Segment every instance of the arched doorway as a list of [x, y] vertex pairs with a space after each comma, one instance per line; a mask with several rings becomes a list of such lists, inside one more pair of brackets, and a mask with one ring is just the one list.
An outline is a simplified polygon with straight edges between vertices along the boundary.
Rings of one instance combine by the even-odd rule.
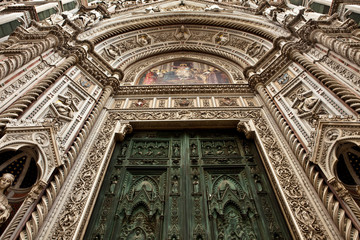
[[156, 131], [135, 131], [122, 142], [117, 143], [95, 206], [88, 228], [85, 239], [291, 239], [289, 232], [253, 142], [245, 139], [244, 135], [231, 130], [220, 130]]

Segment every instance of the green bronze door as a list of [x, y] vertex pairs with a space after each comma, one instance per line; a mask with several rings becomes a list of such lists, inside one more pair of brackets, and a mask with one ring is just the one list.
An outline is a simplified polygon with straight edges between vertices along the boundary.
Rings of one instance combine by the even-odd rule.
[[123, 142], [117, 144], [106, 174], [84, 239], [113, 239], [128, 240], [133, 239], [142, 240], [167, 239], [171, 240], [210, 239], [214, 240], [255, 239], [291, 239], [290, 235], [254, 145], [251, 141], [244, 139], [242, 135], [229, 130], [205, 131], [159, 131], [135, 132]]

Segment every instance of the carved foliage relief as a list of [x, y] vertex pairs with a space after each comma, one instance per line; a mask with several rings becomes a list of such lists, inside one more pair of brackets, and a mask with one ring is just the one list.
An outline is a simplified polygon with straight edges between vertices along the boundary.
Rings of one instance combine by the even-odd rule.
[[[110, 113], [101, 130], [98, 135], [96, 142], [92, 147], [88, 157], [86, 158], [80, 174], [76, 179], [69, 197], [64, 201], [64, 205], [58, 222], [53, 232], [53, 238], [71, 238], [78, 227], [79, 221], [81, 214], [84, 210], [85, 204], [89, 196], [90, 191], [94, 186], [95, 175], [100, 174], [97, 170], [102, 160], [106, 154], [106, 150], [111, 139], [116, 121], [121, 120], [161, 120], [184, 119], [253, 119], [260, 141], [264, 147], [265, 152], [270, 161], [265, 163], [265, 167], [274, 169], [274, 175], [270, 175], [271, 182], [276, 178], [279, 184], [276, 191], [282, 192], [287, 204], [288, 212], [296, 221], [295, 225], [299, 231], [298, 233], [305, 238], [320, 239], [326, 239], [325, 228], [317, 215], [313, 205], [307, 198], [306, 191], [297, 179], [292, 167], [289, 163], [287, 158], [279, 144], [272, 129], [259, 111], [207, 111], [196, 110], [184, 112], [162, 112], [158, 111], [150, 112], [126, 112]], [[226, 213], [233, 215], [230, 208]]]
[[[234, 52], [234, 48], [237, 52], [240, 50], [239, 54], [236, 53], [237, 57], [243, 58], [244, 63], [248, 65], [248, 61], [250, 58], [255, 59], [260, 59], [271, 47], [271, 43], [254, 35], [248, 34], [241, 32], [234, 32], [228, 33], [226, 29], [217, 28], [207, 29], [194, 26], [175, 26], [170, 31], [169, 28], [163, 29], [149, 29], [145, 31], [143, 30], [140, 32], [134, 31], [131, 35], [127, 34], [125, 38], [117, 36], [117, 39], [111, 39], [108, 44], [103, 42], [101, 46], [96, 47], [97, 51], [104, 59], [115, 67], [121, 67], [129, 58], [129, 57], [135, 53], [137, 54], [143, 51], [152, 51], [159, 48], [159, 46], [164, 47], [168, 46], [169, 42], [175, 42], [179, 44], [187, 45], [193, 48], [200, 42], [210, 44], [215, 48], [218, 46], [222, 46], [222, 51]], [[131, 51], [133, 54], [129, 55]]]
[[[213, 131], [194, 131], [190, 133], [182, 131], [138, 131], [130, 136], [123, 142], [117, 144], [103, 183], [85, 238], [113, 239], [118, 237], [126, 239], [161, 239], [163, 235], [167, 239], [183, 239], [190, 234], [196, 239], [228, 239], [235, 236], [242, 238], [247, 235], [256, 238], [270, 236], [288, 239], [290, 236], [280, 215], [278, 207], [272, 200], [272, 194], [252, 142], [247, 142], [235, 132], [227, 130]], [[263, 217], [272, 222], [272, 226], [266, 226], [265, 222], [259, 221]], [[206, 231], [210, 224], [217, 227], [211, 233]], [[187, 144], [191, 151], [185, 151]], [[183, 171], [189, 167], [190, 171]], [[261, 206], [255, 204], [261, 202]]]

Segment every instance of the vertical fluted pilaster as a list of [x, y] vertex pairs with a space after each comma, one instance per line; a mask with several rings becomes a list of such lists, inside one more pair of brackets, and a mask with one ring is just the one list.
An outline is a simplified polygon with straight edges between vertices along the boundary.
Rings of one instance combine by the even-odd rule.
[[255, 87], [260, 96], [261, 97], [274, 118], [286, 139], [296, 156], [300, 161], [304, 168], [306, 161], [307, 155], [305, 150], [290, 127], [289, 127], [287, 123], [275, 104], [274, 104], [272, 99], [271, 98], [268, 94], [263, 84], [259, 84]]
[[73, 144], [67, 153], [67, 156], [69, 160], [70, 160], [72, 164], [74, 162], [86, 139], [94, 124], [95, 123], [100, 112], [109, 98], [113, 91], [113, 88], [110, 86], [106, 86], [96, 106], [90, 114], [87, 120], [84, 124], [83, 127], [76, 138], [75, 139]]
[[64, 72], [72, 66], [77, 62], [77, 56], [70, 55], [64, 62], [54, 69], [46, 76], [42, 79], [34, 86], [21, 97], [13, 103], [4, 111], [0, 115], [0, 129], [5, 127], [5, 126], [11, 119], [15, 119], [19, 117], [31, 104], [35, 102], [42, 93], [47, 90], [49, 86], [55, 82], [60, 76], [64, 74]]
[[326, 73], [315, 64], [309, 60], [301, 53], [296, 49], [291, 49], [289, 55], [292, 60], [298, 63], [306, 69], [310, 73], [315, 77], [324, 85], [331, 91], [335, 93], [339, 98], [343, 100], [345, 104], [346, 104], [357, 113], [360, 114], [360, 97], [356, 94], [349, 88], [345, 85], [342, 84], [337, 80]]
[[57, 41], [56, 37], [52, 35], [48, 35], [46, 38], [41, 41], [36, 43], [32, 46], [27, 49], [26, 49], [7, 58], [0, 62], [0, 80], [4, 78], [27, 63], [33, 59], [56, 45]]

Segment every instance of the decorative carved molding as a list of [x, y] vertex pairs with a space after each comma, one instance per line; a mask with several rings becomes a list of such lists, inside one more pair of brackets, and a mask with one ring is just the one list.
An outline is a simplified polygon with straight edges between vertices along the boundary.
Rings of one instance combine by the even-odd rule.
[[253, 93], [253, 90], [248, 87], [248, 85], [242, 84], [214, 84], [213, 86], [209, 85], [177, 85], [155, 86], [157, 85], [151, 86], [123, 86], [117, 90], [116, 94], [123, 96], [132, 95], [155, 94], [161, 95], [172, 94], [204, 94], [227, 93]]
[[297, 49], [291, 49], [289, 55], [290, 53], [290, 58], [302, 65], [304, 68], [312, 74], [322, 83], [333, 92], [341, 99], [351, 108], [356, 112], [360, 114], [360, 97], [353, 92], [353, 90], [345, 86], [336, 79], [330, 76], [309, 60]]
[[[80, 130], [79, 128], [79, 132], [70, 148], [63, 154], [64, 158], [64, 164], [57, 169], [58, 173], [54, 175], [53, 179], [51, 181], [46, 187], [46, 191], [42, 191], [41, 200], [37, 204], [37, 208], [35, 208], [31, 215], [32, 217], [28, 220], [26, 222], [27, 227], [21, 231], [20, 235], [24, 238], [34, 238], [43, 224], [46, 216], [60, 191], [61, 187], [65, 180], [78, 155], [98, 117], [106, 102], [113, 91], [112, 87], [106, 86], [104, 90], [93, 110], [92, 110], [84, 124]], [[11, 236], [12, 232], [10, 230], [4, 234]]]
[[[360, 208], [346, 189], [339, 179], [336, 169], [337, 163], [338, 163], [337, 148], [346, 143], [353, 143], [356, 145], [360, 145], [360, 126], [359, 119], [345, 119], [348, 121], [344, 121], [344, 119], [339, 118], [337, 119], [324, 119], [319, 121], [317, 128], [316, 137], [314, 142], [314, 146], [311, 158], [311, 161], [319, 166], [325, 176], [324, 176], [333, 186], [336, 192], [341, 199], [347, 203], [352, 212], [347, 215], [355, 214], [355, 218], [360, 219]], [[356, 224], [359, 231], [360, 229], [360, 224]]]
[[[110, 154], [105, 151], [114, 133], [115, 125], [118, 120], [128, 120], [132, 121], [141, 120], [169, 120], [192, 119], [253, 119], [259, 141], [263, 143], [268, 159], [266, 166], [275, 169], [270, 177], [274, 183], [274, 177], [279, 181], [281, 190], [276, 190], [282, 192], [286, 195], [282, 195], [290, 205], [292, 215], [297, 221], [292, 223], [297, 225], [301, 236], [305, 238], [311, 238], [324, 239], [328, 235], [323, 230], [322, 223], [316, 215], [310, 200], [306, 199], [305, 189], [299, 183], [288, 159], [277, 141], [274, 133], [262, 115], [259, 110], [219, 111], [205, 111], [197, 110], [191, 111], [185, 110], [180, 112], [176, 111], [169, 111], [165, 112], [159, 111], [126, 111], [109, 113], [108, 117], [104, 123], [95, 143], [92, 147], [80, 174], [77, 178], [70, 195], [66, 201], [56, 226], [52, 233], [52, 237], [57, 238], [73, 238], [76, 229], [78, 229], [81, 212], [83, 212], [88, 198], [89, 193], [93, 187], [93, 182], [97, 174], [96, 170], [106, 154]], [[288, 218], [290, 222], [290, 216]]]
[[[352, 239], [351, 234], [358, 234], [359, 231], [351, 224], [354, 220], [350, 217], [346, 216], [344, 208], [336, 197], [331, 188], [329, 188], [327, 183], [325, 179], [321, 176], [318, 170], [314, 164], [309, 163], [309, 154], [306, 149], [298, 139], [298, 138], [289, 126], [280, 112], [277, 107], [271, 99], [263, 85], [259, 84], [257, 88], [260, 95], [263, 99], [278, 125], [291, 147], [293, 151], [296, 155], [298, 160], [301, 164], [314, 187], [317, 191], [319, 196], [323, 202], [326, 207], [328, 212], [336, 224], [342, 235], [346, 237], [346, 239]], [[348, 119], [340, 117], [338, 120], [343, 121], [351, 120], [352, 116]], [[334, 211], [333, 205], [339, 205], [341, 206]], [[312, 146], [309, 147], [311, 150]], [[316, 130], [316, 125], [314, 127]]]
[[39, 96], [52, 84], [68, 69], [76, 63], [77, 59], [75, 56], [70, 56], [56, 68], [48, 75], [42, 79], [34, 86], [21, 97], [18, 99], [4, 111], [0, 115], [0, 128], [4, 128], [7, 123], [12, 119], [18, 118], [25, 110], [31, 104], [36, 101]]

